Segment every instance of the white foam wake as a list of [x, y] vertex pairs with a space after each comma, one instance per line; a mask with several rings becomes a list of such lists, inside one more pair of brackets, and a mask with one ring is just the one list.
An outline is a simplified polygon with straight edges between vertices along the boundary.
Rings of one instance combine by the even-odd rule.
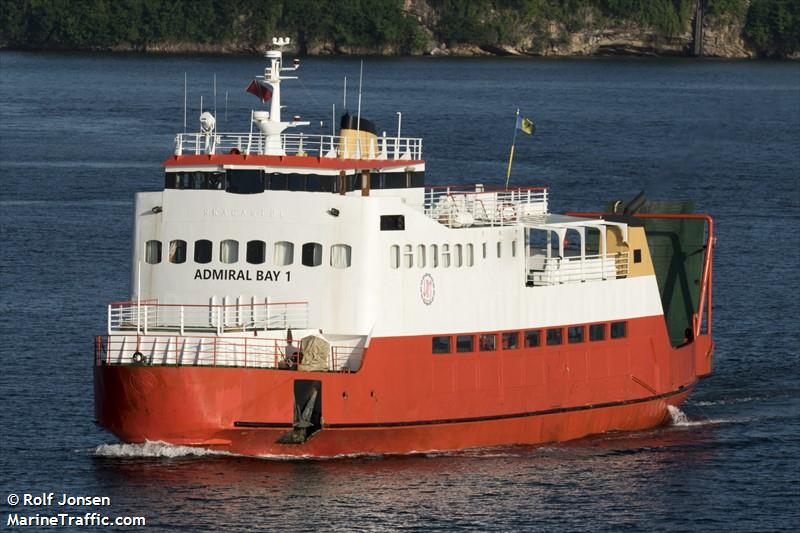
[[681, 410], [677, 407], [669, 405], [667, 406], [671, 419], [671, 425], [679, 427], [687, 427], [726, 424], [746, 423], [751, 420], [750, 418], [732, 419], [716, 419], [694, 420], [690, 420], [688, 416]]
[[97, 446], [94, 451], [94, 455], [102, 457], [128, 457], [171, 458], [194, 456], [212, 456], [216, 455], [227, 456], [233, 455], [227, 452], [210, 450], [205, 448], [188, 446], [172, 445], [164, 442], [156, 441], [147, 441], [143, 443], [131, 444], [118, 443], [114, 444], [102, 444]]

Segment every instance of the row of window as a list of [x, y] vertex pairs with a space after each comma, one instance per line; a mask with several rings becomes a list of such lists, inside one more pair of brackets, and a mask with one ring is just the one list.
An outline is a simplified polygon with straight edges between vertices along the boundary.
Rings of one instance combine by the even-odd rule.
[[549, 346], [560, 345], [564, 342], [564, 330], [569, 344], [584, 343], [588, 337], [589, 342], [602, 341], [607, 338], [616, 339], [627, 337], [627, 325], [625, 321], [618, 322], [571, 326], [564, 328], [554, 328], [496, 333], [487, 333], [475, 335], [436, 336], [432, 337], [432, 352], [436, 354], [461, 353], [476, 352], [476, 338], [478, 350], [482, 352], [501, 350], [514, 350], [522, 347], [533, 348], [541, 346], [544, 336], [544, 344]]
[[[344, 244], [335, 244], [330, 247], [329, 266], [342, 269], [350, 267], [352, 262], [352, 246]], [[256, 265], [265, 263], [267, 258], [267, 243], [260, 240], [251, 240], [244, 245], [244, 259], [247, 263]], [[294, 243], [286, 241], [274, 242], [272, 260], [275, 265], [281, 266], [292, 265], [294, 261]], [[220, 242], [218, 248], [218, 260], [225, 264], [234, 264], [240, 261], [240, 243], [236, 240], [228, 239]], [[320, 243], [311, 242], [301, 245], [301, 263], [306, 266], [314, 267], [322, 265], [323, 247]], [[214, 256], [214, 242], [202, 238], [193, 243], [193, 259], [196, 264], [209, 264]], [[181, 264], [186, 262], [189, 255], [189, 242], [177, 239], [169, 242], [168, 259], [170, 263]], [[158, 240], [150, 240], [145, 243], [145, 261], [149, 264], [157, 264], [162, 262], [162, 242]]]
[[[266, 172], [260, 169], [229, 169], [222, 172], [168, 172], [165, 177], [165, 189], [175, 189], [224, 190], [228, 192], [240, 194], [252, 194], [272, 190], [331, 192], [355, 191], [361, 189], [361, 173], [346, 175], [343, 182], [338, 175], [303, 174], [297, 173], [287, 174]], [[424, 172], [407, 171], [403, 172], [370, 172], [370, 189], [389, 189], [419, 187], [424, 187]]]
[[[465, 245], [459, 244], [443, 244], [439, 245], [435, 244], [427, 245], [420, 244], [415, 247], [409, 244], [403, 245], [390, 245], [390, 268], [397, 269], [402, 266], [406, 268], [439, 268], [460, 267], [465, 266], [470, 267], [475, 264], [475, 254], [474, 245], [470, 243]], [[503, 254], [503, 243], [499, 241], [495, 245], [497, 258], [501, 258]], [[483, 259], [488, 258], [488, 243], [482, 243], [480, 252]], [[511, 256], [516, 258], [517, 250], [517, 241], [511, 241]]]

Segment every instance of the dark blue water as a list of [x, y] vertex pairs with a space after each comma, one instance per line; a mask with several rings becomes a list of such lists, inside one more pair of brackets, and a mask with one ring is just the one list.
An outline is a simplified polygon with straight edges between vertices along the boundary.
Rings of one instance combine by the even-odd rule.
[[[798, 488], [800, 445], [800, 387], [798, 383], [800, 232], [800, 67], [797, 63], [645, 60], [545, 60], [369, 59], [365, 64], [363, 113], [392, 135], [401, 110], [404, 134], [424, 137], [430, 183], [501, 182], [517, 106], [537, 123], [537, 135], [518, 139], [513, 181], [551, 186], [553, 210], [596, 210], [606, 199], [628, 199], [643, 188], [652, 199], [695, 199], [698, 209], [716, 216], [719, 238], [715, 266], [714, 328], [717, 345], [714, 376], [701, 383], [684, 409], [690, 421], [636, 434], [611, 434], [559, 445], [472, 451], [448, 455], [293, 462], [204, 455], [162, 446], [124, 447], [92, 424], [92, 336], [104, 331], [106, 302], [128, 296], [132, 194], [163, 185], [160, 163], [171, 153], [172, 136], [183, 128], [183, 74], [190, 76], [190, 129], [195, 130], [201, 93], [212, 108], [212, 74], [217, 73], [219, 129], [246, 132], [250, 106], [258, 102], [242, 90], [263, 65], [260, 58], [160, 57], [0, 53], [0, 413], [0, 520], [7, 527], [9, 494], [50, 492], [111, 497], [111, 507], [80, 510], [147, 517], [149, 531], [286, 530], [768, 530], [795, 529], [800, 521]], [[302, 83], [285, 84], [287, 112], [329, 124], [332, 103], [341, 111], [342, 76], [354, 87], [359, 63], [351, 59], [308, 59], [302, 65]], [[53, 514], [57, 508], [15, 508], [27, 513]], [[350, 90], [350, 109], [356, 109], [355, 90]]]

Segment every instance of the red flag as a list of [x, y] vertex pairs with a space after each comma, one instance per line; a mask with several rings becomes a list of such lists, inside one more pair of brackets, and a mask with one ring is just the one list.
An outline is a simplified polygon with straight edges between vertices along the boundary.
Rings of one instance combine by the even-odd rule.
[[246, 89], [246, 92], [256, 95], [262, 102], [266, 102], [270, 100], [272, 96], [272, 88], [266, 81], [254, 79], [248, 86]]

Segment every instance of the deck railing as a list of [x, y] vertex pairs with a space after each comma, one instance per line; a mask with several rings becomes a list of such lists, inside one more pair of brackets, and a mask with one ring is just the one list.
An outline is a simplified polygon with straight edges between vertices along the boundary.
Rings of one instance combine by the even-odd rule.
[[116, 302], [109, 304], [107, 310], [108, 334], [134, 331], [146, 334], [153, 331], [176, 331], [182, 335], [187, 331], [207, 331], [219, 334], [228, 331], [245, 331], [296, 328], [301, 329], [309, 328], [308, 302], [285, 302], [250, 304], [202, 305], [160, 304], [154, 300]]
[[[299, 340], [289, 340], [252, 336], [229, 336], [173, 335], [160, 334], [155, 335], [117, 334], [95, 337], [95, 364], [133, 365], [237, 367], [244, 368], [266, 368], [296, 370], [302, 361]], [[354, 372], [360, 369], [365, 349], [359, 346], [338, 346], [331, 346], [328, 357], [327, 372]]]
[[184, 133], [175, 135], [175, 155], [209, 155], [234, 153], [264, 155], [283, 155], [384, 160], [422, 160], [422, 138], [380, 136], [373, 139], [345, 137], [332, 135], [297, 133], [269, 137], [259, 133]]
[[528, 263], [527, 281], [534, 286], [545, 286], [576, 282], [623, 278], [628, 276], [628, 252], [617, 252], [613, 253], [583, 256], [538, 258], [530, 257]]
[[428, 188], [425, 192], [423, 210], [426, 215], [451, 228], [478, 226], [502, 226], [511, 225], [527, 218], [544, 216], [548, 211], [548, 190], [542, 187], [534, 187], [503, 189], [492, 189], [480, 185], [475, 186], [449, 186]]

